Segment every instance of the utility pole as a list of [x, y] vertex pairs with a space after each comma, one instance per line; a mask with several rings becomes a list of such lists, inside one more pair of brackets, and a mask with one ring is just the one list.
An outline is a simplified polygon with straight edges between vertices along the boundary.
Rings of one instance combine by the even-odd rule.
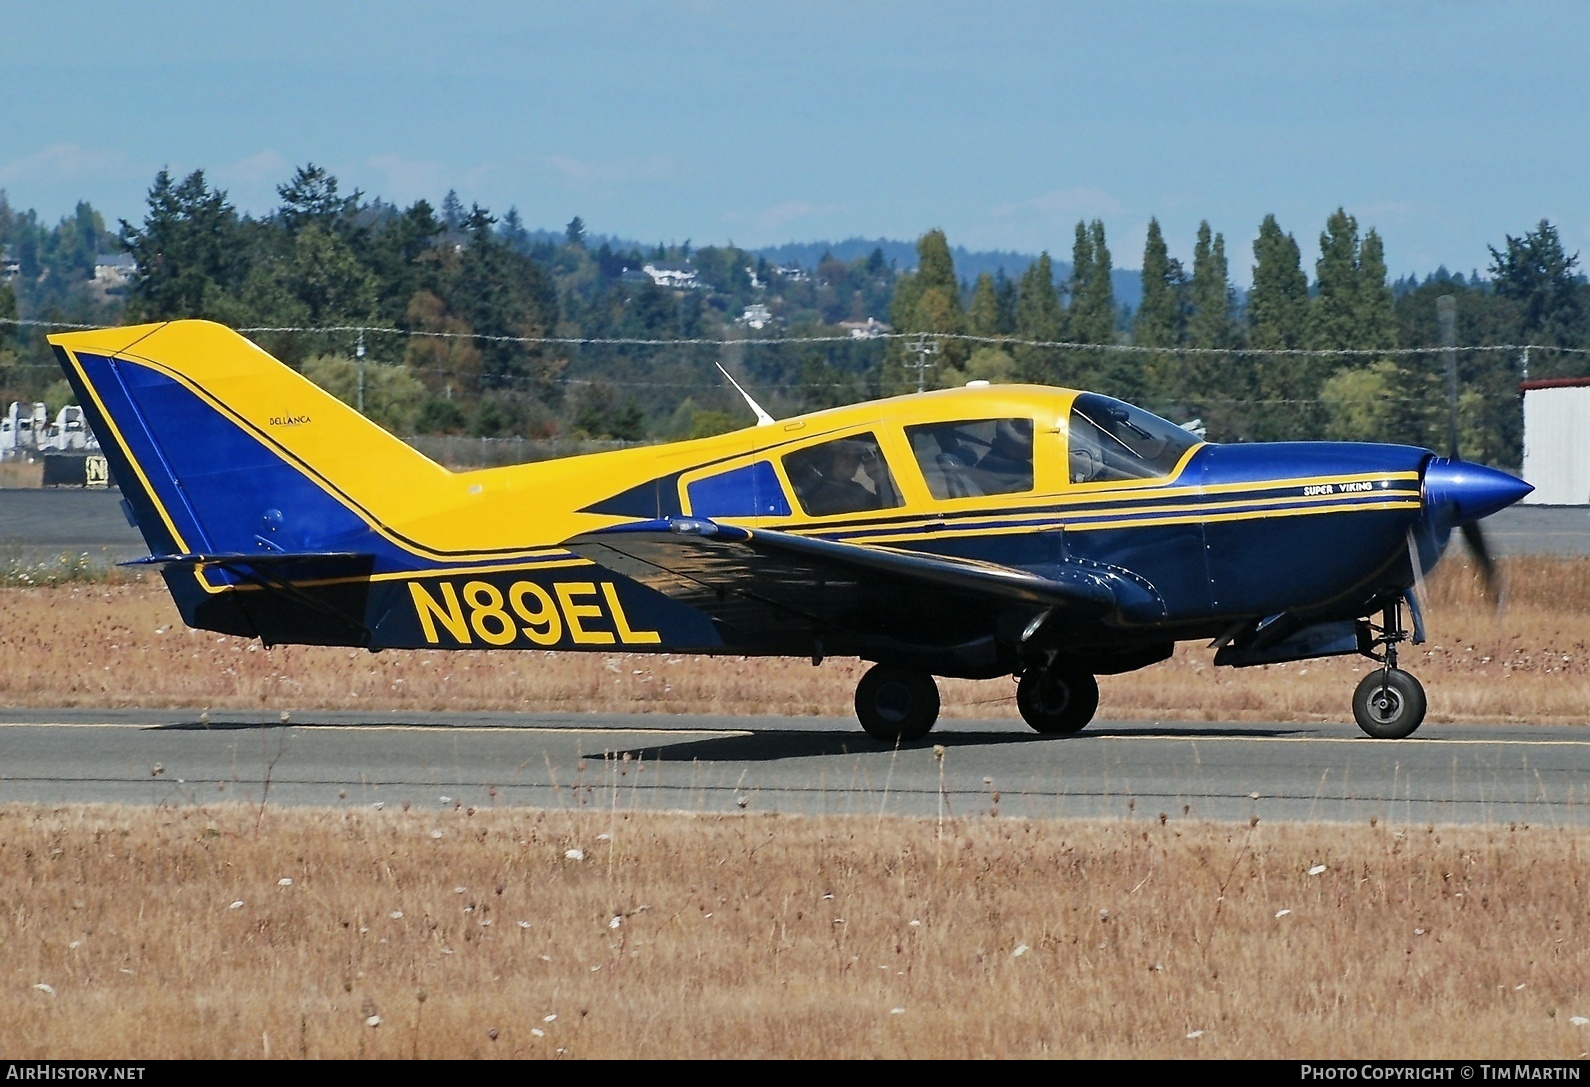
[[364, 414], [365, 406], [364, 402], [365, 382], [365, 355], [364, 330], [360, 328], [355, 350], [358, 369], [357, 400], [357, 409], [361, 415]]
[[940, 354], [939, 343], [924, 332], [906, 349], [916, 355], [916, 362], [912, 365], [916, 372], [917, 378], [917, 386], [916, 391], [920, 393], [925, 391], [925, 375], [927, 370], [936, 364], [927, 362], [928, 356]]
[[1449, 415], [1449, 453], [1452, 458], [1458, 457], [1459, 433], [1458, 402], [1459, 398], [1456, 359], [1455, 298], [1451, 295], [1441, 295], [1436, 300], [1439, 333], [1442, 344], [1445, 364]]

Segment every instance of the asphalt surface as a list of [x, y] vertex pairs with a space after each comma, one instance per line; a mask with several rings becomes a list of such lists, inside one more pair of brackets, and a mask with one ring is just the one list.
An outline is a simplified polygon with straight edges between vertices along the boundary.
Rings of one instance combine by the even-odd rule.
[[[30, 489], [0, 489], [0, 550], [46, 560], [63, 554], [88, 555], [93, 562], [116, 562], [148, 554], [139, 532], [128, 524], [120, 509], [120, 492], [114, 489], [103, 490], [34, 488]], [[1481, 523], [1496, 555], [1590, 555], [1590, 507], [1513, 506]]]
[[[1590, 819], [1590, 730], [1563, 727], [1427, 725], [1408, 741], [1372, 741], [1351, 725], [1095, 724], [1075, 738], [1042, 738], [1017, 722], [944, 722], [926, 743], [896, 751], [880, 750], [849, 719], [567, 715], [299, 714], [285, 725], [274, 715], [220, 712], [202, 719], [192, 711], [0, 711], [0, 801], [200, 804], [218, 801], [336, 804], [603, 806], [655, 810], [958, 815], [994, 810], [1009, 815], [1356, 821], [1583, 824]], [[86, 554], [92, 562], [120, 561], [147, 553], [140, 537], [122, 518], [117, 491], [0, 489], [0, 560]], [[1590, 508], [1514, 507], [1486, 521], [1487, 537], [1499, 555], [1590, 555]]]
[[850, 720], [816, 718], [584, 715], [296, 713], [285, 725], [275, 713], [166, 711], [0, 710], [0, 802], [198, 805], [221, 802], [438, 808], [503, 805], [661, 811], [952, 816], [1086, 817], [1357, 822], [1590, 825], [1590, 730], [1572, 727], [1427, 725], [1407, 741], [1371, 740], [1351, 725], [1095, 723], [1074, 738], [1042, 737], [1014, 721], [946, 721], [924, 742], [893, 751], [869, 741]]

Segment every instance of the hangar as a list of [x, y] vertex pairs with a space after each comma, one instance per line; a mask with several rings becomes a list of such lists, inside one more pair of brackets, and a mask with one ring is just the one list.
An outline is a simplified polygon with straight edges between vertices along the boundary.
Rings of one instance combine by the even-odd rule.
[[1590, 505], [1590, 377], [1526, 380], [1519, 385], [1524, 397], [1524, 438], [1522, 476], [1536, 488], [1522, 502], [1543, 505]]

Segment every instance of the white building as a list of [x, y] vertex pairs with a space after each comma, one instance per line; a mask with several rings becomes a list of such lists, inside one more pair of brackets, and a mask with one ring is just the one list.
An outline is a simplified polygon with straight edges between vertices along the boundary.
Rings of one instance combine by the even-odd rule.
[[736, 319], [736, 323], [747, 325], [753, 329], [760, 330], [771, 324], [774, 318], [766, 305], [758, 303], [745, 307], [741, 317]]
[[125, 285], [137, 272], [137, 265], [131, 254], [125, 253], [103, 254], [96, 258], [93, 276], [93, 281], [104, 289], [111, 289]]
[[840, 322], [840, 327], [846, 329], [851, 337], [855, 339], [871, 339], [878, 338], [892, 331], [891, 326], [872, 317], [868, 317], [863, 321], [848, 320]]
[[643, 264], [643, 270], [657, 286], [675, 289], [691, 289], [700, 286], [695, 269], [686, 263], [653, 261]]
[[1524, 393], [1524, 440], [1522, 477], [1536, 489], [1522, 500], [1525, 504], [1558, 505], [1590, 505], [1590, 377], [1524, 381], [1520, 386]]

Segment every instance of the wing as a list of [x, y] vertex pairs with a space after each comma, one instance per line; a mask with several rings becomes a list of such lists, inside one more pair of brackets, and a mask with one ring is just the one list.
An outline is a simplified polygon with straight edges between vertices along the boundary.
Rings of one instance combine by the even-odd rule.
[[836, 542], [769, 530], [749, 530], [694, 517], [627, 524], [574, 537], [564, 544], [574, 552], [712, 616], [728, 643], [784, 651], [864, 655], [885, 650], [935, 654], [982, 641], [1015, 643], [1033, 620], [1060, 612], [1080, 622], [1097, 620], [1117, 608], [1118, 590], [1113, 574], [1071, 563], [1052, 564], [1039, 573], [994, 564]]

